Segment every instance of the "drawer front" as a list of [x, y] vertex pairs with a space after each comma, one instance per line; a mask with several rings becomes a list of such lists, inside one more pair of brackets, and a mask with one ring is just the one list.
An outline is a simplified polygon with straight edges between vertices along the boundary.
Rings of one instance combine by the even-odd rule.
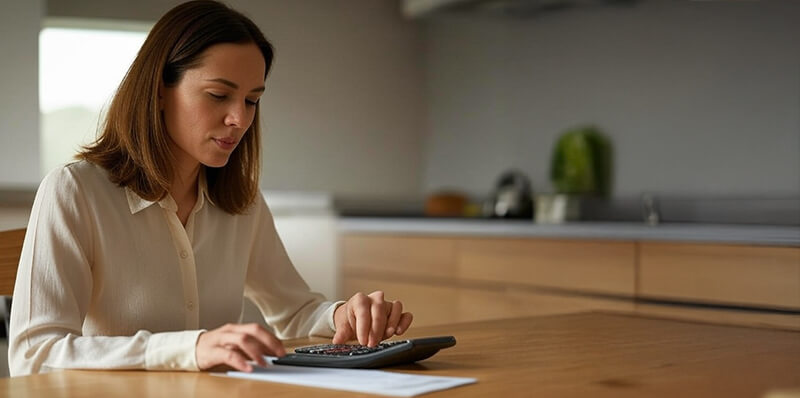
[[515, 289], [483, 289], [463, 287], [452, 285], [447, 286], [393, 281], [369, 278], [348, 277], [344, 281], [345, 298], [351, 296], [357, 292], [369, 293], [376, 290], [383, 290], [388, 299], [398, 299], [403, 303], [405, 311], [411, 311], [414, 315], [413, 325], [420, 326], [531, 316], [559, 314], [596, 310], [604, 310], [629, 313], [634, 312], [634, 302], [630, 299], [610, 299], [576, 296], [545, 294]]
[[465, 239], [459, 241], [458, 273], [461, 278], [473, 280], [483, 280], [580, 291], [605, 293], [632, 297], [634, 293], [635, 267], [635, 242], [522, 239]]
[[426, 237], [422, 238], [399, 236], [378, 236], [344, 235], [342, 239], [342, 265], [345, 273], [353, 271], [374, 271], [408, 275], [443, 277], [455, 277], [455, 242], [451, 239]]
[[676, 305], [641, 304], [637, 304], [635, 308], [636, 313], [644, 316], [686, 320], [720, 324], [766, 328], [772, 328], [800, 330], [800, 314], [774, 313], [763, 311], [745, 311], [718, 309]]
[[731, 246], [723, 245], [652, 243], [641, 243], [639, 263], [640, 267], [638, 293], [641, 297], [676, 299], [728, 304], [737, 304], [794, 309], [800, 309], [800, 248]]
[[531, 316], [538, 316], [591, 311], [607, 311], [627, 313], [634, 313], [634, 299], [620, 299], [598, 298], [574, 295], [566, 295], [544, 294], [526, 290], [512, 289], [498, 290], [460, 289], [459, 294], [458, 307], [461, 320], [468, 321], [498, 319]]

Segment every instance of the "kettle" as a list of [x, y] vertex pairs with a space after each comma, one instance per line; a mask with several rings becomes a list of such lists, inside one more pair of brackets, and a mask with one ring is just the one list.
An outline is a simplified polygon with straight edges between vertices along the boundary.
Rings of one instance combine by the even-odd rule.
[[522, 218], [533, 219], [533, 203], [531, 185], [530, 181], [526, 175], [517, 170], [510, 170], [503, 173], [498, 179], [495, 190], [490, 197], [484, 204], [483, 209], [484, 216], [495, 218]]

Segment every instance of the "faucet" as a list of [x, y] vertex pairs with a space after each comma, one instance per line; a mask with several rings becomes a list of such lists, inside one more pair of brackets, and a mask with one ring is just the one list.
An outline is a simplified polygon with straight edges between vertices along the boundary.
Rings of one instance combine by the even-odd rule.
[[660, 220], [660, 216], [659, 212], [658, 203], [654, 195], [649, 193], [644, 193], [641, 198], [642, 202], [642, 209], [643, 219], [646, 224], [651, 226], [655, 226], [659, 224]]

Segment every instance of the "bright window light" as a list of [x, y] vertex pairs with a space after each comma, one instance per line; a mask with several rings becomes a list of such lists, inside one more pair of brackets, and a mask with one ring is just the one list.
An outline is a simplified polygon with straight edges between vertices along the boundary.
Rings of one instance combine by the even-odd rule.
[[93, 141], [101, 124], [100, 117], [105, 110], [147, 35], [147, 31], [114, 30], [49, 27], [40, 32], [40, 75], [41, 151], [42, 170], [45, 174], [59, 165], [72, 161], [81, 146]]

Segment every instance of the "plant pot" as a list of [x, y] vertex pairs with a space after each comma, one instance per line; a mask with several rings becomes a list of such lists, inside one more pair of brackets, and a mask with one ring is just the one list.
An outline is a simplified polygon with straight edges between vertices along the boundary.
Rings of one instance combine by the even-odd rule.
[[580, 197], [572, 195], [560, 194], [544, 194], [536, 196], [535, 203], [535, 219], [536, 223], [549, 224], [557, 224], [566, 222], [579, 220], [580, 216]]

